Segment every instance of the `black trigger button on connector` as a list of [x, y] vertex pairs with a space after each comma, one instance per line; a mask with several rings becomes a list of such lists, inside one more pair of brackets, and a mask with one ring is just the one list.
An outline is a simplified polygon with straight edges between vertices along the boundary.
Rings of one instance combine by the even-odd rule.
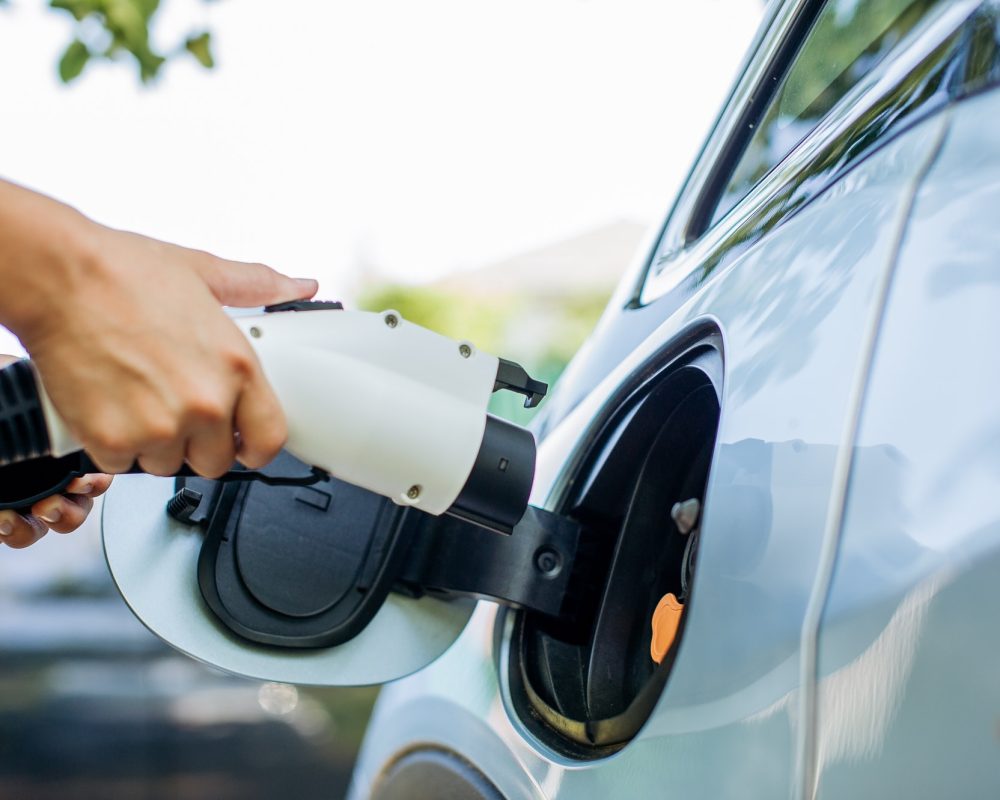
[[338, 301], [297, 300], [280, 303], [267, 306], [263, 309], [265, 313], [272, 313], [292, 311], [335, 310], [343, 310], [343, 304]]

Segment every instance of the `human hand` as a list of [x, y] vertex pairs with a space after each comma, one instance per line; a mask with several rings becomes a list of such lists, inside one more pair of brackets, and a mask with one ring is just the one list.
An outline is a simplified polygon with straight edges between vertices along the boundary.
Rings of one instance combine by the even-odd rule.
[[[232, 262], [211, 255], [98, 225], [67, 207], [32, 192], [0, 183], [0, 205], [8, 201], [0, 220], [0, 275], [4, 289], [0, 298], [0, 319], [18, 335], [37, 367], [54, 408], [97, 465], [108, 473], [126, 471], [136, 459], [145, 471], [163, 476], [175, 473], [185, 460], [199, 474], [214, 478], [226, 471], [236, 457], [251, 468], [263, 466], [277, 454], [287, 437], [284, 415], [247, 340], [221, 309], [221, 304], [249, 307], [311, 297], [317, 289], [316, 281], [291, 279], [263, 265]], [[19, 226], [10, 227], [10, 216], [23, 211]], [[3, 195], [16, 189], [14, 200]]]
[[61, 494], [51, 496], [39, 501], [32, 506], [30, 514], [23, 515], [11, 510], [0, 510], [0, 543], [15, 549], [21, 549], [29, 546], [40, 540], [50, 529], [59, 533], [69, 533], [80, 527], [86, 519], [93, 506], [94, 499], [108, 490], [113, 476], [105, 474], [89, 474], [74, 479]]
[[[44, 498], [33, 505], [30, 514], [23, 515], [11, 510], [0, 510], [0, 543], [16, 549], [25, 548], [42, 538], [50, 529], [60, 533], [72, 532], [82, 525], [92, 508], [94, 499], [106, 492], [112, 482], [112, 476], [103, 474], [89, 474], [73, 479], [63, 493]], [[16, 360], [13, 356], [0, 355], [0, 369]]]

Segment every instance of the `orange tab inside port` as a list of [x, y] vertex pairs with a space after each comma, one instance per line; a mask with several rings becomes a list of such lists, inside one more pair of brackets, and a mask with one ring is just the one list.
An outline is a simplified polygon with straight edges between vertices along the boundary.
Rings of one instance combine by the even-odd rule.
[[662, 597], [652, 615], [652, 633], [650, 649], [651, 659], [658, 664], [660, 664], [675, 640], [680, 621], [684, 608], [673, 593], [668, 593]]

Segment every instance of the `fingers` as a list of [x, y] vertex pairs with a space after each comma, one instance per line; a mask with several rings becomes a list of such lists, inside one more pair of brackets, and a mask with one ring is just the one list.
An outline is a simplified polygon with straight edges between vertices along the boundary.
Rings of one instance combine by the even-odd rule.
[[227, 261], [206, 255], [205, 259], [199, 259], [195, 265], [195, 269], [221, 304], [239, 307], [251, 307], [309, 298], [317, 292], [318, 284], [315, 280], [290, 278], [262, 264]]
[[113, 475], [99, 473], [84, 475], [72, 480], [65, 490], [65, 494], [72, 495], [85, 495], [92, 498], [97, 497], [105, 493], [110, 487], [113, 479]]
[[25, 548], [39, 541], [50, 529], [58, 533], [70, 533], [81, 526], [93, 508], [94, 499], [107, 491], [111, 484], [112, 476], [103, 474], [92, 474], [75, 478], [68, 486], [65, 495], [56, 495], [41, 500], [32, 507], [30, 515], [22, 515], [10, 510], [0, 511], [0, 543], [15, 549]]
[[287, 437], [286, 421], [279, 403], [262, 371], [258, 369], [238, 399], [235, 418], [236, 428], [239, 433], [239, 446], [236, 455], [240, 462], [252, 469], [263, 467], [275, 457], [283, 446]]
[[149, 448], [136, 459], [143, 471], [149, 474], [161, 476], [171, 476], [176, 474], [184, 462], [185, 452], [185, 446], [183, 440], [176, 439], [166, 444]]
[[126, 473], [132, 466], [136, 459], [133, 448], [127, 447], [121, 447], [109, 448], [91, 443], [86, 446], [86, 451], [93, 463], [107, 474], [117, 474]]
[[205, 477], [216, 478], [230, 469], [236, 457], [236, 446], [231, 423], [203, 428], [190, 438], [187, 448], [187, 461], [194, 471]]
[[75, 495], [69, 496], [57, 495], [41, 500], [32, 507], [32, 516], [36, 517], [50, 529], [59, 533], [68, 533], [77, 529], [85, 520], [93, 505], [93, 499], [85, 495]]
[[47, 533], [48, 528], [42, 521], [30, 516], [26, 517], [9, 510], [0, 511], [0, 542], [14, 549], [22, 549], [35, 543]]

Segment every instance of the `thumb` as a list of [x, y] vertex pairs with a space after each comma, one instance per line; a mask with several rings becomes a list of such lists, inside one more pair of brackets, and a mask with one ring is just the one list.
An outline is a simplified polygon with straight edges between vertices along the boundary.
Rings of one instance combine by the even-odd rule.
[[278, 272], [263, 264], [236, 262], [211, 257], [194, 267], [220, 304], [238, 307], [251, 307], [311, 298], [318, 290], [318, 283], [311, 279], [295, 279]]

